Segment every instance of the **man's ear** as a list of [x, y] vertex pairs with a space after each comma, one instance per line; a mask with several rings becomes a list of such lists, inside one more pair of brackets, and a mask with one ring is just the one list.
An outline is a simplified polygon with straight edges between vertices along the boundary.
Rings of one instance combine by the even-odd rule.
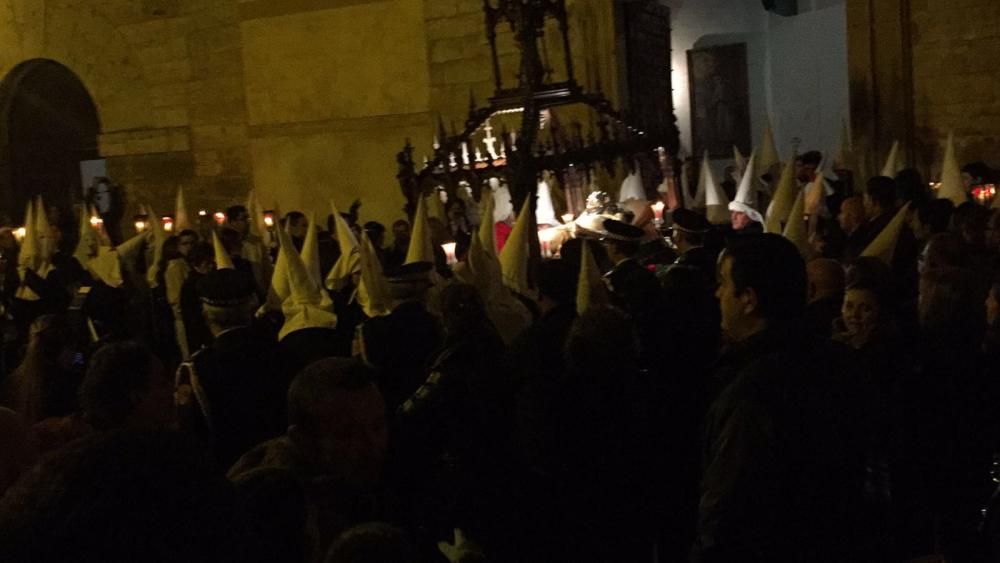
[[755, 314], [758, 310], [758, 297], [755, 290], [752, 288], [748, 287], [740, 294], [739, 298], [742, 304], [744, 314], [748, 315]]

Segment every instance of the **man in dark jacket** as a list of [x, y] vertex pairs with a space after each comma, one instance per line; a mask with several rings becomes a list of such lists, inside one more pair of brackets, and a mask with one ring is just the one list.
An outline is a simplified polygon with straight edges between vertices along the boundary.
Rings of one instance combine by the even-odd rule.
[[813, 338], [800, 328], [806, 296], [806, 274], [802, 259], [793, 245], [778, 235], [752, 235], [731, 241], [720, 262], [718, 296], [722, 315], [721, 327], [731, 346], [716, 369], [714, 382], [721, 391], [712, 404], [706, 422], [705, 467], [701, 490], [698, 537], [694, 550], [696, 562], [752, 561], [834, 561], [855, 560], [848, 550], [855, 544], [851, 529], [862, 492], [864, 461], [851, 366], [845, 365], [848, 354], [826, 341]]

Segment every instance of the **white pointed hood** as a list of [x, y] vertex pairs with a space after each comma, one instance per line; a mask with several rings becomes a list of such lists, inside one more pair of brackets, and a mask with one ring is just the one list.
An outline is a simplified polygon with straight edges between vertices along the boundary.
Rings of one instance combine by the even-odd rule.
[[635, 167], [633, 171], [629, 173], [623, 181], [621, 185], [619, 196], [619, 203], [632, 200], [645, 201], [647, 200], [639, 166], [636, 162]]
[[756, 190], [754, 189], [755, 175], [755, 153], [751, 153], [746, 169], [742, 176], [738, 190], [735, 199], [729, 203], [728, 208], [731, 211], [743, 212], [752, 220], [758, 223], [763, 223], [764, 219], [760, 212], [756, 209]]
[[216, 269], [230, 269], [235, 270], [235, 267], [231, 258], [231, 257], [223, 245], [216, 231], [213, 230], [212, 235], [215, 258]]
[[551, 187], [548, 181], [544, 179], [538, 182], [537, 189], [536, 220], [536, 224], [541, 225], [558, 225], [559, 222], [556, 216], [552, 195]]
[[757, 169], [760, 175], [766, 174], [774, 164], [780, 163], [780, 157], [775, 142], [770, 118], [768, 118], [765, 127], [760, 153], [758, 156]]
[[96, 255], [99, 245], [99, 239], [98, 235], [90, 223], [90, 219], [86, 205], [81, 205], [80, 209], [79, 228], [79, 241], [74, 252], [74, 256], [81, 265], [85, 265], [90, 259]]
[[530, 296], [534, 293], [529, 286], [528, 279], [529, 238], [530, 212], [530, 196], [525, 200], [520, 213], [499, 257], [502, 271], [504, 284], [513, 291], [525, 296]]
[[363, 233], [358, 245], [358, 261], [360, 266], [361, 276], [357, 293], [357, 301], [367, 316], [371, 317], [388, 315], [391, 311], [393, 302], [387, 281], [373, 244], [367, 233]]
[[801, 190], [798, 194], [790, 211], [785, 228], [782, 235], [796, 246], [803, 257], [809, 257], [811, 253], [811, 249], [808, 238], [808, 231], [805, 219], [805, 191]]
[[435, 257], [427, 213], [427, 198], [421, 197], [418, 202], [417, 208], [413, 220], [413, 227], [409, 246], [405, 261], [405, 264], [420, 262], [428, 262], [432, 264], [436, 264]]
[[954, 133], [949, 133], [946, 144], [946, 148], [942, 165], [942, 170], [941, 185], [937, 193], [937, 198], [951, 200], [957, 207], [968, 200], [962, 179], [960, 166], [957, 159], [954, 142]]
[[178, 186], [176, 197], [175, 213], [173, 225], [174, 231], [176, 234], [185, 229], [191, 228], [191, 225], [188, 216], [184, 193], [183, 186]]
[[311, 328], [336, 328], [337, 321], [332, 300], [312, 276], [306, 264], [294, 247], [287, 231], [278, 229], [282, 250], [286, 255], [286, 269], [290, 293], [282, 304], [282, 311], [285, 316], [285, 322], [279, 333], [279, 341], [295, 331]]
[[326, 277], [324, 286], [333, 291], [339, 291], [348, 285], [353, 274], [361, 270], [359, 243], [353, 231], [341, 215], [332, 200], [330, 204], [334, 219], [336, 236], [340, 252], [340, 256]]
[[768, 208], [765, 226], [766, 232], [777, 233], [783, 233], [782, 225], [786, 223], [799, 191], [795, 178], [794, 170], [795, 166], [793, 160], [784, 165], [772, 202]]
[[881, 171], [881, 176], [893, 178], [901, 168], [899, 161], [899, 153], [900, 147], [898, 141], [894, 141], [889, 154]]

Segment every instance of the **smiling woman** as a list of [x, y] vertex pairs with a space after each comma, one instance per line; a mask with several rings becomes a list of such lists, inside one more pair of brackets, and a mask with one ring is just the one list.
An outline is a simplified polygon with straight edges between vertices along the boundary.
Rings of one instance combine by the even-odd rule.
[[98, 158], [97, 136], [101, 127], [95, 105], [85, 86], [70, 69], [52, 60], [34, 59], [19, 64], [10, 71], [0, 86], [0, 209], [16, 219], [23, 210], [28, 197], [41, 194], [49, 206], [69, 207], [81, 192], [80, 161]]

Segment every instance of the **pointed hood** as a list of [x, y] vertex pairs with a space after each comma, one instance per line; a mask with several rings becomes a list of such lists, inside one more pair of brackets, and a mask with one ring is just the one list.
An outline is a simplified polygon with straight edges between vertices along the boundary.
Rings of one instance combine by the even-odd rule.
[[853, 170], [855, 166], [854, 154], [851, 145], [851, 141], [847, 119], [843, 119], [842, 124], [841, 135], [837, 154], [833, 165], [839, 169]]
[[39, 246], [39, 255], [43, 261], [49, 262], [56, 250], [52, 236], [51, 229], [43, 197], [38, 195], [34, 209], [35, 217], [35, 225]]
[[[43, 278], [47, 276], [49, 268], [47, 263], [43, 258], [41, 247], [41, 242], [38, 236], [36, 221], [36, 205], [29, 199], [25, 216], [25, 236], [22, 242], [18, 258], [18, 270], [19, 276], [23, 280], [28, 270], [31, 270]], [[37, 301], [41, 298], [26, 285], [22, 284], [17, 289], [15, 296], [20, 299], [27, 301]]]
[[783, 166], [781, 176], [771, 203], [768, 209], [765, 226], [767, 232], [780, 234], [784, 231], [782, 225], [786, 223], [799, 191], [795, 178], [793, 160]]
[[909, 210], [909, 202], [902, 207], [888, 224], [864, 250], [860, 255], [866, 257], [876, 257], [886, 264], [891, 265], [893, 261], [896, 248], [899, 238], [907, 219]]
[[559, 223], [556, 214], [552, 197], [552, 192], [551, 187], [548, 181], [544, 179], [538, 182], [537, 189], [538, 198], [536, 208], [536, 224], [541, 225], [558, 225]]
[[363, 234], [359, 243], [357, 253], [361, 276], [357, 294], [357, 301], [367, 316], [372, 317], [388, 315], [391, 311], [393, 303], [384, 273], [373, 244], [367, 234]]
[[695, 202], [706, 209], [706, 215], [709, 221], [714, 224], [725, 224], [730, 222], [730, 217], [728, 209], [729, 199], [715, 180], [710, 164], [707, 150], [702, 163], [702, 170]]
[[121, 263], [121, 257], [118, 250], [104, 246], [99, 247], [97, 256], [89, 260], [85, 265], [86, 269], [95, 277], [110, 287], [115, 288], [121, 287], [124, 284]]
[[894, 141], [888, 156], [881, 172], [881, 176], [893, 178], [900, 169], [901, 167], [899, 163], [899, 141]]
[[959, 167], [954, 144], [954, 134], [949, 132], [942, 167], [941, 185], [937, 193], [937, 198], [942, 199], [949, 199], [954, 203], [956, 207], [967, 201], [966, 193], [962, 179], [960, 165]]
[[822, 162], [816, 171], [814, 180], [807, 185], [804, 189], [804, 210], [806, 214], [813, 215], [819, 213], [824, 204], [826, 185], [823, 173], [823, 164]]
[[332, 200], [330, 204], [334, 219], [336, 236], [340, 252], [340, 256], [326, 277], [324, 286], [333, 291], [341, 291], [351, 280], [352, 274], [361, 270], [359, 243], [353, 231], [341, 215]]
[[768, 118], [765, 128], [762, 141], [760, 153], [758, 156], [757, 169], [760, 174], [766, 174], [774, 164], [780, 163], [780, 157], [776, 147], [770, 118]]
[[764, 219], [760, 212], [756, 210], [756, 190], [754, 189], [755, 175], [755, 153], [752, 153], [747, 163], [747, 167], [741, 178], [740, 184], [734, 201], [729, 203], [728, 208], [731, 211], [743, 212], [752, 220], [758, 223], [763, 223]]
[[176, 198], [175, 213], [173, 225], [174, 232], [178, 233], [182, 230], [192, 228], [188, 218], [187, 209], [184, 194], [183, 186], [182, 185], [178, 187]]
[[333, 311], [333, 304], [328, 295], [313, 278], [306, 264], [294, 247], [286, 230], [278, 229], [282, 251], [286, 257], [286, 268], [289, 291], [289, 295], [282, 304], [282, 310], [285, 316], [285, 322], [279, 333], [279, 341], [295, 331], [311, 328], [336, 328], [337, 318]]
[[413, 227], [409, 246], [405, 261], [405, 265], [416, 262], [428, 262], [434, 264], [436, 263], [430, 229], [428, 222], [427, 209], [427, 198], [421, 197], [418, 202], [417, 208], [413, 220]]
[[298, 254], [286, 230], [286, 227], [279, 224], [274, 228], [279, 242], [279, 249], [274, 269], [272, 273], [271, 287], [268, 297], [269, 307], [276, 307], [281, 305], [290, 295], [288, 267], [288, 254]]
[[625, 202], [630, 200], [647, 201], [640, 170], [637, 162], [634, 170], [627, 175], [621, 185], [619, 196], [619, 202]]
[[150, 260], [147, 271], [147, 282], [151, 288], [157, 286], [157, 275], [158, 267], [163, 255], [163, 247], [167, 239], [161, 220], [150, 204], [146, 206], [151, 228], [151, 253]]
[[494, 216], [496, 203], [495, 198], [491, 192], [486, 192], [481, 195], [481, 199], [484, 203], [484, 208], [480, 216], [480, 223], [478, 229], [477, 237], [482, 245], [483, 249], [491, 256], [497, 258], [496, 234]]
[[267, 228], [263, 218], [263, 209], [257, 197], [254, 189], [251, 189], [248, 194], [246, 206], [249, 217], [249, 232], [250, 236], [260, 240], [262, 233], [266, 232]]
[[746, 159], [740, 150], [736, 145], [733, 145], [734, 161], [740, 175], [744, 174], [747, 164]]
[[696, 193], [691, 192], [690, 179], [690, 162], [686, 160], [681, 164], [681, 190], [685, 208], [692, 209], [696, 207]]
[[533, 294], [528, 282], [529, 234], [528, 229], [531, 222], [529, 215], [531, 199], [530, 195], [525, 200], [520, 213], [517, 218], [515, 224], [499, 257], [502, 271], [504, 284], [513, 291], [525, 296], [529, 296]]
[[318, 225], [316, 220], [315, 213], [309, 215], [309, 222], [306, 235], [301, 252], [301, 257], [311, 278], [318, 287], [323, 287], [323, 275], [319, 253]]
[[148, 231], [136, 235], [130, 238], [119, 245], [114, 249], [123, 265], [132, 266], [128, 269], [133, 269], [140, 255], [144, 253], [148, 242], [150, 238]]
[[808, 257], [811, 253], [808, 237], [808, 230], [804, 219], [805, 213], [805, 191], [801, 190], [797, 196], [791, 209], [782, 235], [796, 246], [803, 257]]
[[99, 237], [90, 223], [90, 219], [86, 205], [81, 205], [80, 209], [79, 228], [79, 241], [73, 255], [81, 265], [85, 265], [93, 257], [93, 253], [97, 252], [99, 244]]
[[608, 303], [607, 287], [606, 287], [592, 251], [590, 247], [591, 241], [584, 239], [581, 251], [581, 261], [577, 287], [576, 304], [577, 315], [582, 315], [591, 307]]
[[229, 269], [236, 270], [230, 255], [225, 248], [218, 236], [217, 232], [213, 230], [212, 235], [215, 257], [216, 269]]
[[435, 218], [447, 225], [448, 224], [447, 215], [444, 205], [442, 202], [439, 190], [435, 189], [426, 198], [427, 207], [426, 208], [428, 218]]

